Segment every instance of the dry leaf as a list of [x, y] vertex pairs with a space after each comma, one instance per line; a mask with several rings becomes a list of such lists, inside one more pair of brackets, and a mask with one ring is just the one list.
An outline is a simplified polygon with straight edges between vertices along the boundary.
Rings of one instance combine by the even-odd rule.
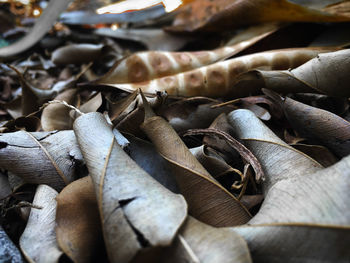
[[61, 12], [65, 10], [72, 0], [63, 0], [57, 1], [51, 0], [46, 8], [45, 12], [40, 17], [36, 22], [34, 26], [28, 34], [23, 38], [16, 42], [11, 45], [1, 48], [0, 49], [0, 58], [5, 59], [10, 57], [15, 56], [28, 49], [38, 42], [51, 28]]
[[244, 25], [255, 24], [266, 22], [272, 22], [276, 21], [283, 22], [345, 22], [350, 20], [349, 14], [332, 9], [333, 10], [322, 11], [315, 9], [308, 8], [303, 6], [292, 3], [294, 1], [280, 0], [257, 0], [259, 1], [245, 0], [230, 1], [226, 0], [210, 1], [197, 0], [182, 9], [183, 10], [176, 18], [172, 26], [167, 28], [167, 30], [175, 32], [211, 31], [225, 30]]
[[8, 180], [12, 190], [12, 192], [14, 192], [18, 191], [21, 187], [25, 185], [26, 183], [22, 178], [17, 176], [11, 172], [9, 170], [8, 173]]
[[23, 131], [19, 131], [14, 133], [10, 133], [0, 134], [0, 167], [7, 170], [24, 179], [27, 183], [40, 184], [47, 184], [57, 190], [61, 190], [67, 184], [74, 180], [75, 176], [75, 170], [79, 163], [82, 163], [82, 157], [74, 135], [73, 131], [50, 132], [40, 132], [30, 133]]
[[129, 94], [129, 96], [120, 100], [116, 103], [110, 103], [110, 109], [109, 114], [111, 121], [113, 121], [117, 119], [135, 100], [139, 92], [135, 91], [133, 93]]
[[40, 119], [34, 116], [28, 116], [26, 117], [20, 117], [13, 120], [8, 121], [1, 125], [0, 124], [0, 129], [3, 129], [3, 132], [12, 132], [16, 131], [23, 130], [30, 132], [34, 132], [39, 130], [41, 127], [41, 123]]
[[10, 102], [3, 105], [4, 109], [10, 114], [13, 119], [16, 119], [22, 116], [22, 96], [19, 96]]
[[22, 109], [22, 115], [27, 115], [32, 113], [38, 110], [39, 108], [40, 102], [42, 102], [55, 96], [59, 91], [60, 90], [48, 89], [41, 89], [36, 87], [30, 83], [20, 71], [16, 68], [12, 66], [9, 66], [18, 76], [22, 89], [21, 103]]
[[225, 161], [221, 156], [212, 149], [203, 145], [198, 147], [192, 148], [190, 150], [191, 152], [203, 166], [215, 179], [217, 179], [224, 175], [232, 173], [237, 174], [242, 177], [242, 173], [238, 170], [233, 168], [228, 164]]
[[[189, 206], [189, 213], [197, 219], [210, 225], [217, 226], [229, 226], [246, 223], [250, 217], [249, 213], [235, 197], [218, 183], [205, 169], [192, 154], [187, 147], [168, 122], [159, 116], [155, 116], [150, 107], [145, 107], [145, 120], [141, 127], [153, 143], [160, 154], [166, 159], [173, 170], [175, 177], [181, 192], [184, 195]], [[214, 213], [217, 216], [213, 217]]]
[[317, 57], [290, 71], [266, 71], [258, 70], [246, 73], [239, 78], [238, 82], [242, 82], [240, 89], [241, 88], [248, 87], [263, 88], [265, 87], [284, 94], [291, 92], [296, 93], [300, 92], [321, 93], [333, 96], [344, 97], [349, 97], [350, 93], [347, 85], [350, 81], [348, 72], [350, 67], [350, 58], [349, 60], [350, 49], [342, 50], [318, 55]]
[[255, 172], [257, 182], [260, 182], [260, 180], [265, 180], [264, 173], [262, 169], [261, 165], [254, 155], [242, 144], [233, 138], [228, 134], [222, 131], [210, 128], [206, 129], [188, 130], [185, 135], [197, 135], [216, 136], [226, 141], [226, 143], [239, 152], [243, 159], [252, 166]]
[[236, 227], [230, 229], [243, 237], [247, 242], [252, 256], [253, 262], [262, 263], [268, 262], [271, 263], [281, 263], [279, 262], [293, 263], [298, 262], [298, 263], [321, 262], [330, 263], [337, 262], [344, 263], [349, 262], [350, 255], [348, 245], [350, 241], [350, 231], [349, 227], [333, 226], [328, 226], [313, 224], [272, 224], [270, 225], [260, 225]]
[[32, 88], [28, 82], [26, 80], [23, 75], [19, 70], [14, 67], [10, 66], [11, 69], [15, 71], [19, 78], [20, 83], [22, 88], [21, 105], [21, 112], [24, 116], [29, 114], [37, 110], [38, 110], [39, 106], [38, 99], [36, 95], [31, 88]]
[[[41, 116], [41, 121], [42, 127], [44, 131], [63, 130], [67, 130], [72, 129], [72, 124], [73, 122], [69, 115], [71, 109], [66, 106], [62, 104], [54, 103], [56, 104], [50, 104], [46, 107], [44, 109]], [[56, 97], [55, 100], [64, 101], [71, 105], [75, 105], [77, 101], [77, 89], [70, 89], [63, 92]]]
[[290, 178], [281, 180], [271, 187], [265, 196], [265, 199], [260, 210], [249, 223], [254, 224], [279, 223], [294, 223], [294, 222], [349, 226], [350, 222], [350, 214], [349, 205], [347, 201], [350, 197], [348, 191], [344, 190], [350, 186], [350, 181], [348, 177], [350, 164], [350, 155], [334, 165], [320, 171], [312, 173], [305, 169], [303, 177], [296, 174]]
[[117, 144], [111, 128], [101, 113], [89, 113], [81, 116], [74, 123], [74, 129], [81, 149], [93, 182], [100, 212], [105, 243], [109, 259], [114, 262], [128, 262], [140, 251], [146, 247], [169, 245], [187, 215], [187, 205], [182, 196], [172, 193], [153, 179], [132, 160]]
[[119, 39], [131, 40], [140, 42], [146, 46], [150, 50], [154, 50], [173, 51], [181, 49], [189, 40], [189, 37], [176, 36], [165, 32], [161, 29], [154, 29], [156, 28], [150, 29], [145, 28], [135, 29], [127, 29], [119, 28], [118, 30], [114, 30], [107, 28], [99, 28], [93, 32], [98, 35], [111, 37]]
[[175, 179], [172, 174], [170, 167], [168, 165], [166, 160], [160, 156], [153, 145], [147, 141], [138, 138], [131, 135], [126, 135], [131, 144], [127, 146], [127, 151], [132, 159], [144, 170], [161, 184], [173, 192], [178, 193], [179, 191]]
[[[238, 110], [231, 113], [229, 119], [236, 131], [238, 135], [255, 154], [264, 167], [269, 183], [264, 185], [265, 189], [265, 199], [260, 210], [249, 223], [252, 224], [285, 223], [293, 222], [346, 225], [350, 223], [350, 215], [347, 202], [348, 198], [348, 191], [344, 191], [350, 183], [347, 173], [348, 173], [350, 164], [350, 156], [345, 158], [336, 164], [328, 168], [323, 169], [310, 159], [295, 150], [295, 152], [283, 143], [278, 141], [279, 139], [250, 112], [245, 110]], [[274, 149], [273, 154], [270, 149]], [[329, 195], [324, 193], [333, 193]]]
[[219, 114], [224, 113], [228, 113], [235, 108], [229, 106], [217, 108], [213, 109], [212, 106], [219, 103], [219, 101], [203, 97], [191, 97], [176, 102], [169, 105], [165, 108], [160, 110], [160, 115], [164, 117], [175, 130], [175, 131], [180, 132], [190, 129], [201, 128], [207, 128], [215, 119]]
[[[240, 160], [240, 157], [237, 151], [232, 148], [231, 146], [226, 143], [226, 141], [216, 136], [217, 137], [211, 136], [204, 136], [203, 139], [203, 144], [204, 144], [214, 149], [217, 149], [225, 160], [226, 162], [230, 163], [234, 163], [238, 162], [235, 160]], [[222, 131], [232, 136], [234, 135], [233, 128], [228, 122], [226, 113], [222, 113], [210, 124], [209, 128], [210, 128]]]
[[[271, 94], [281, 105], [284, 111], [286, 117], [292, 126], [302, 137], [307, 138], [313, 141], [316, 141], [326, 146], [338, 156], [340, 157], [344, 157], [350, 154], [350, 123], [337, 115], [325, 110], [310, 106], [287, 97], [285, 98], [281, 98], [276, 94]], [[267, 94], [271, 93], [271, 91], [266, 90]]]
[[[164, 8], [160, 5], [151, 6], [151, 7], [140, 10], [133, 10], [121, 8], [128, 12], [118, 13], [107, 13], [103, 11], [98, 13], [94, 12], [96, 8], [100, 8], [102, 4], [103, 5], [111, 3], [112, 2], [93, 2], [89, 3], [88, 8], [86, 8], [86, 3], [82, 2], [75, 3], [69, 8], [69, 12], [63, 13], [60, 17], [60, 21], [65, 24], [78, 26], [102, 24], [123, 23], [135, 23], [150, 22], [154, 19], [156, 20], [166, 15]], [[120, 3], [121, 5], [125, 7], [125, 3]]]
[[103, 238], [97, 203], [92, 181], [90, 176], [87, 176], [72, 183], [65, 187], [57, 197], [56, 228], [57, 241], [60, 248], [71, 259], [77, 263], [92, 262], [98, 260], [98, 253], [103, 245]]
[[177, 239], [169, 250], [166, 257], [163, 262], [192, 262], [190, 263], [199, 262], [205, 263], [218, 262], [225, 263], [234, 262], [238, 262], [247, 263], [252, 262], [250, 254], [247, 245], [243, 239], [232, 231], [228, 231], [222, 228], [215, 228], [205, 224], [189, 216], [179, 232]]
[[270, 115], [269, 111], [264, 108], [259, 106], [259, 105], [254, 104], [250, 104], [246, 103], [247, 104], [243, 104], [242, 107], [243, 109], [247, 109], [251, 111], [258, 117], [262, 120], [267, 121], [271, 119], [271, 115]]
[[[140, 103], [137, 96], [137, 99], [132, 103], [129, 106], [122, 114], [120, 114], [118, 118], [114, 120], [114, 123], [117, 123], [116, 126], [117, 129], [123, 132], [131, 134], [140, 138], [144, 138], [145, 136], [144, 132], [141, 130], [140, 126], [143, 122], [144, 118], [144, 113], [145, 115], [142, 99]], [[155, 111], [162, 107], [166, 99], [167, 95], [166, 93], [157, 93], [157, 97], [148, 98], [148, 102]], [[135, 108], [137, 104], [137, 108]]]
[[86, 102], [79, 107], [79, 110], [84, 113], [93, 112], [97, 111], [101, 106], [103, 102], [103, 98], [101, 93], [99, 92], [92, 97]]
[[[331, 97], [331, 96], [314, 93], [296, 93], [298, 94], [293, 94], [292, 98], [309, 105], [329, 111], [338, 115], [341, 116], [346, 114], [350, 107], [349, 103], [348, 102], [348, 98], [336, 97]], [[266, 88], [261, 91], [266, 92]]]
[[24, 262], [22, 258], [22, 256], [19, 250], [18, 249], [13, 243], [1, 226], [0, 227], [0, 261], [3, 262], [20, 263]]
[[263, 183], [265, 193], [276, 183], [284, 179], [304, 175], [306, 170], [309, 173], [315, 172], [323, 168], [321, 165], [311, 158], [290, 146], [280, 139], [255, 116], [251, 111], [240, 109], [232, 112], [228, 115], [229, 123], [233, 126], [236, 135], [238, 139], [243, 140], [248, 149], [253, 153], [262, 165], [265, 175], [266, 180]]
[[[84, 113], [93, 112], [97, 112], [98, 110], [102, 105], [104, 101], [104, 99], [100, 91], [90, 97], [88, 101], [87, 101], [79, 107], [80, 112]], [[69, 114], [70, 117], [75, 120], [77, 118], [80, 116], [80, 113], [75, 110], [71, 110]]]
[[314, 159], [318, 162], [325, 167], [328, 167], [334, 164], [339, 161], [339, 159], [325, 147], [318, 145], [311, 145], [299, 143], [295, 144], [292, 144], [293, 147], [309, 156]]
[[12, 190], [8, 179], [7, 176], [0, 172], [0, 201], [9, 196], [12, 192]]
[[102, 44], [72, 44], [70, 45], [64, 46], [57, 49], [52, 53], [51, 58], [52, 62], [58, 65], [79, 64], [88, 63], [97, 59], [101, 56], [104, 45]]
[[241, 199], [240, 200], [244, 206], [248, 208], [249, 210], [258, 205], [264, 200], [264, 196], [260, 194], [256, 195], [243, 195]]
[[45, 185], [39, 185], [36, 192], [33, 202], [34, 207], [32, 207], [26, 227], [20, 239], [20, 247], [24, 255], [29, 262], [46, 263], [57, 263], [62, 253], [59, 248], [56, 240], [55, 223], [55, 219], [57, 203], [55, 199], [58, 193], [50, 187]]

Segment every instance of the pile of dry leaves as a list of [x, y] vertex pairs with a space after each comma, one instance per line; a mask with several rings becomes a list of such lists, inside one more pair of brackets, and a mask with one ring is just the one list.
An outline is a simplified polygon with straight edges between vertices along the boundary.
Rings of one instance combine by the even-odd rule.
[[26, 6], [20, 1], [1, 1], [0, 22], [0, 245], [0, 262], [322, 262], [350, 262], [350, 113], [349, 108], [350, 86], [350, 23], [350, 2], [331, 0], [318, 1], [286, 0], [205, 0], [185, 1], [182, 7], [168, 14], [160, 4], [147, 9], [119, 14], [95, 14], [95, 9], [111, 1], [31, 1]]

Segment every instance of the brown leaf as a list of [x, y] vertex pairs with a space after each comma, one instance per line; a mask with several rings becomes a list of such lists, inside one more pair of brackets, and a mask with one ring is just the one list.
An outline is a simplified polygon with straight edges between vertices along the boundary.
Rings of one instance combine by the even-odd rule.
[[225, 162], [225, 160], [217, 153], [212, 149], [203, 145], [198, 147], [192, 148], [190, 150], [191, 152], [203, 166], [215, 179], [217, 179], [224, 175], [232, 173], [237, 174], [242, 177], [243, 175], [239, 170], [235, 169]]
[[202, 1], [197, 0], [189, 5], [184, 7], [182, 12], [176, 18], [172, 26], [167, 28], [167, 30], [175, 32], [211, 31], [218, 31], [249, 24], [256, 24], [266, 22], [272, 22], [276, 21], [283, 22], [345, 22], [350, 20], [349, 14], [345, 12], [340, 12], [334, 8], [324, 11], [313, 9], [298, 5], [286, 0], [261, 0], [257, 1], [247, 0], [230, 1], [226, 0], [212, 1]]
[[104, 238], [109, 259], [114, 262], [128, 262], [140, 251], [145, 247], [162, 246], [169, 245], [187, 215], [187, 205], [182, 196], [172, 193], [158, 183], [144, 171], [117, 145], [111, 128], [101, 113], [89, 113], [81, 116], [74, 123], [74, 129], [87, 166], [93, 181], [101, 218]]
[[350, 5], [349, 1], [344, 0], [342, 1], [338, 1], [323, 8], [323, 10], [331, 14], [336, 15], [341, 15], [344, 17], [349, 17], [350, 13]]
[[89, 100], [79, 107], [79, 110], [84, 113], [93, 112], [97, 111], [101, 106], [103, 102], [102, 94], [99, 92], [89, 99]]
[[[235, 161], [240, 159], [239, 155], [236, 150], [235, 150], [227, 144], [225, 140], [218, 138], [220, 137], [208, 136], [204, 136], [203, 139], [203, 144], [214, 149], [217, 149], [221, 154], [225, 161], [231, 163], [231, 162], [235, 163], [237, 162]], [[209, 128], [216, 129], [224, 132], [232, 136], [234, 135], [233, 128], [228, 122], [226, 113], [222, 113], [210, 124]]]
[[262, 202], [264, 198], [264, 196], [260, 194], [256, 195], [243, 195], [240, 201], [241, 201], [243, 205], [249, 209], [249, 210]]
[[[56, 104], [50, 104], [46, 107], [44, 109], [41, 116], [41, 121], [42, 127], [44, 131], [63, 130], [67, 130], [72, 129], [73, 122], [69, 115], [71, 109], [62, 104], [54, 103]], [[70, 89], [63, 92], [56, 97], [55, 100], [64, 101], [71, 105], [75, 105], [77, 101], [77, 89]]]
[[242, 144], [233, 138], [228, 134], [222, 131], [210, 128], [206, 129], [204, 129], [188, 130], [184, 136], [189, 135], [200, 135], [215, 136], [220, 137], [220, 138], [225, 140], [230, 146], [240, 153], [240, 154], [244, 160], [252, 166], [256, 174], [256, 179], [259, 183], [260, 180], [265, 180], [264, 173], [262, 169], [261, 165], [254, 155], [253, 155], [251, 151], [249, 150]]
[[58, 91], [56, 90], [40, 89], [31, 84], [20, 71], [16, 68], [12, 66], [8, 65], [18, 76], [22, 89], [21, 103], [22, 109], [22, 115], [26, 116], [27, 115], [32, 113], [38, 110], [39, 108], [40, 102], [44, 101], [55, 96], [56, 95]]
[[175, 176], [181, 192], [185, 197], [189, 205], [189, 213], [197, 219], [214, 226], [229, 226], [246, 223], [250, 216], [249, 212], [245, 209], [237, 199], [217, 182], [205, 169], [192, 154], [187, 147], [168, 122], [158, 116], [154, 116], [149, 106], [146, 109], [145, 120], [141, 127], [153, 143], [161, 155], [168, 161], [170, 166], [173, 170]]
[[113, 121], [121, 115], [130, 105], [136, 98], [138, 94], [138, 91], [135, 91], [128, 96], [127, 97], [120, 100], [116, 103], [110, 103], [110, 108], [109, 114], [111, 121]]
[[347, 84], [350, 81], [348, 72], [350, 65], [350, 59], [348, 59], [350, 53], [350, 49], [348, 49], [322, 54], [302, 65], [290, 71], [267, 71], [257, 70], [241, 75], [238, 81], [242, 83], [240, 88], [256, 86], [255, 87], [271, 89], [279, 93], [285, 94], [290, 92], [295, 93], [302, 92], [321, 93], [333, 96], [344, 97], [349, 97], [350, 93]]
[[[79, 107], [80, 112], [84, 113], [95, 112], [102, 106], [104, 99], [100, 91], [90, 97], [86, 102]], [[71, 118], [74, 119], [78, 118], [80, 115], [80, 113], [75, 110], [71, 110], [70, 113], [69, 112]]]
[[88, 176], [75, 181], [62, 190], [60, 194], [56, 198], [57, 202], [56, 223], [57, 224], [56, 229], [57, 241], [60, 248], [71, 259], [75, 262], [92, 262], [98, 259], [98, 253], [103, 244], [103, 238], [97, 203], [92, 181], [90, 176]]
[[325, 167], [328, 167], [334, 164], [339, 161], [339, 159], [325, 147], [318, 145], [311, 145], [299, 143], [295, 144], [292, 144], [293, 147], [309, 156], [314, 159], [318, 162]]
[[262, 120], [267, 121], [271, 119], [271, 115], [268, 110], [260, 106], [255, 104], [243, 103], [242, 107], [243, 109], [247, 109], [251, 111], [258, 117]]
[[[114, 120], [114, 125], [116, 122], [116, 128], [123, 132], [132, 134], [140, 138], [144, 138], [145, 136], [144, 132], [141, 130], [140, 126], [143, 122], [145, 113], [142, 100], [140, 103], [137, 96], [137, 100], [130, 104], [128, 108]], [[153, 109], [157, 110], [162, 106], [167, 95], [166, 93], [157, 93], [157, 97], [148, 98], [148, 102]], [[137, 108], [135, 108], [137, 102]]]
[[29, 84], [25, 79], [21, 72], [17, 69], [15, 67], [9, 66], [11, 69], [15, 71], [19, 78], [19, 81], [21, 85], [22, 89], [21, 103], [22, 115], [27, 115], [37, 110], [38, 110], [39, 106], [38, 99], [36, 95], [31, 88]]
[[301, 136], [318, 142], [326, 146], [338, 156], [340, 157], [344, 157], [350, 154], [350, 123], [337, 115], [332, 113], [294, 100], [287, 97], [284, 99], [280, 99], [280, 103], [289, 122], [292, 126]]

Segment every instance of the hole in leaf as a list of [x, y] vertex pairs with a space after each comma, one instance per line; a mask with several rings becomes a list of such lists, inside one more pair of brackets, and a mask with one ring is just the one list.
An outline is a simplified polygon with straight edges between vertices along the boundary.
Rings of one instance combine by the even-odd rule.
[[8, 144], [5, 142], [0, 141], [0, 149], [5, 148], [6, 148]]
[[137, 198], [135, 197], [131, 198], [122, 200], [119, 200], [120, 207], [122, 207], [122, 208], [127, 205], [131, 202]]

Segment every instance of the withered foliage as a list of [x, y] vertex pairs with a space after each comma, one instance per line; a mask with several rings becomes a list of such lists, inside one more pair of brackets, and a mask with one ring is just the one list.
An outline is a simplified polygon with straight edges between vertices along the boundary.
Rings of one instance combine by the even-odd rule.
[[97, 14], [94, 9], [112, 3], [106, 0], [92, 1], [31, 1], [26, 7], [19, 1], [2, 1], [0, 5], [0, 262], [173, 262], [242, 262], [350, 262], [350, 113], [349, 108], [350, 84], [350, 8], [349, 1], [325, 0], [320, 1], [284, 0], [188, 0], [172, 13], [166, 13], [162, 5], [120, 14]]

